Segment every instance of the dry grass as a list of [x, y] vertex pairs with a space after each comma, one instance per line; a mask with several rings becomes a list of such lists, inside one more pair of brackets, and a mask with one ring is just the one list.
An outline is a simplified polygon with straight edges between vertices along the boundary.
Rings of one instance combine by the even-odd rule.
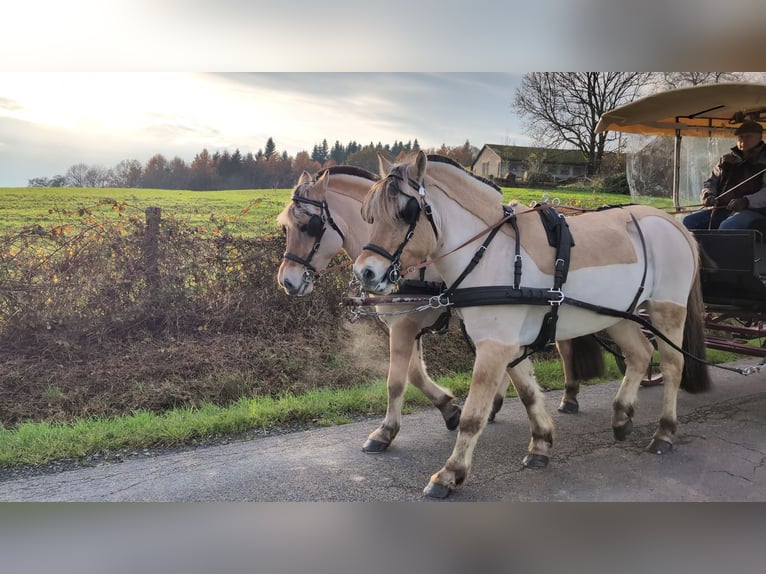
[[[107, 205], [108, 216], [95, 209], [72, 213], [60, 225], [27, 229], [0, 237], [0, 424], [7, 429], [27, 421], [65, 422], [92, 416], [110, 416], [144, 410], [160, 413], [176, 408], [212, 403], [224, 406], [246, 397], [298, 394], [316, 388], [344, 388], [385, 375], [387, 367], [387, 337], [371, 322], [349, 325], [340, 306], [348, 276], [325, 276], [310, 298], [290, 298], [279, 289], [274, 278], [285, 245], [281, 234], [248, 239], [232, 236], [214, 225], [203, 228], [164, 215], [157, 239], [157, 259], [147, 256], [147, 226], [142, 216], [120, 214], [120, 204]], [[456, 332], [427, 337], [426, 354], [441, 357], [435, 375], [470, 367], [470, 353]]]

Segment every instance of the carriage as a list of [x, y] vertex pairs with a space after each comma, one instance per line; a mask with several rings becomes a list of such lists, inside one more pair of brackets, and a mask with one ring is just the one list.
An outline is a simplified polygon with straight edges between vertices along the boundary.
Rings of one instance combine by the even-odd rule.
[[[766, 122], [766, 85], [742, 83], [728, 83], [696, 86], [659, 93], [611, 110], [602, 116], [596, 128], [597, 132], [609, 131], [637, 135], [634, 154], [639, 155], [653, 136], [670, 136], [674, 140], [671, 185], [674, 212], [679, 216], [699, 207], [698, 196], [702, 181], [709, 176], [712, 166], [733, 140], [735, 127], [744, 120]], [[702, 249], [715, 262], [715, 268], [702, 268], [702, 286], [706, 312], [707, 347], [757, 357], [766, 357], [766, 247], [765, 228], [752, 230], [701, 230], [694, 233]], [[643, 163], [628, 161], [628, 169], [632, 199], [641, 203], [645, 189], [666, 189], [640, 180], [642, 174], [630, 173]]]

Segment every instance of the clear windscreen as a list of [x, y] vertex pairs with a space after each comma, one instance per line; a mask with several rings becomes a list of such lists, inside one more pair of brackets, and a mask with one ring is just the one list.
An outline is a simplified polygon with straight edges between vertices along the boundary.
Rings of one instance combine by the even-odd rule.
[[[626, 173], [631, 192], [631, 200], [635, 203], [653, 203], [652, 198], [665, 198], [672, 201], [675, 138], [668, 136], [649, 136], [626, 134], [624, 138], [626, 157]], [[699, 206], [699, 197], [703, 182], [710, 177], [711, 171], [721, 155], [726, 152], [733, 143], [724, 138], [685, 137], [681, 139], [679, 170], [679, 207]]]

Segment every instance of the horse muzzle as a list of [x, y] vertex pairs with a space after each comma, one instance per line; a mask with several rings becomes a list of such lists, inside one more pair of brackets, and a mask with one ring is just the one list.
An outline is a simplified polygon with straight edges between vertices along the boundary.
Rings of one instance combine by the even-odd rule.
[[305, 271], [299, 275], [287, 272], [283, 273], [278, 276], [278, 283], [289, 296], [303, 296], [307, 295], [313, 291], [313, 278]]
[[397, 284], [398, 277], [392, 277], [390, 271], [390, 265], [374, 260], [367, 259], [360, 263], [355, 263], [353, 268], [354, 274], [364, 290], [376, 294], [389, 294], [394, 290]]

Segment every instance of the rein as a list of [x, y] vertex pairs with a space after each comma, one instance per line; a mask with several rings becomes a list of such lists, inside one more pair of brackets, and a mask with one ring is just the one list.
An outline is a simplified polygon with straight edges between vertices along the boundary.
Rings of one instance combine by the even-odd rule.
[[[511, 212], [505, 212], [504, 216], [498, 221], [475, 235], [448, 252], [407, 268], [406, 274], [426, 267], [458, 251], [471, 243], [487, 234], [497, 230], [504, 224], [517, 215], [522, 215], [551, 208], [552, 206], [548, 204], [541, 204], [531, 208], [527, 211], [517, 214], [511, 208]], [[579, 208], [572, 208], [581, 211], [587, 211]], [[505, 211], [509, 206], [503, 206]]]

